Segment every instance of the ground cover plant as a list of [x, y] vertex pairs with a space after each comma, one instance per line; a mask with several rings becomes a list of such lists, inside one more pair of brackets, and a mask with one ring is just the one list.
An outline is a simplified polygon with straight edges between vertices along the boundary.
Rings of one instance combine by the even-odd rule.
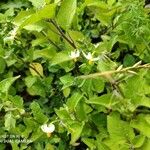
[[150, 8], [149, 1], [139, 0], [1, 0], [0, 3], [0, 128], [0, 150], [10, 149], [17, 150], [103, 150], [150, 150]]

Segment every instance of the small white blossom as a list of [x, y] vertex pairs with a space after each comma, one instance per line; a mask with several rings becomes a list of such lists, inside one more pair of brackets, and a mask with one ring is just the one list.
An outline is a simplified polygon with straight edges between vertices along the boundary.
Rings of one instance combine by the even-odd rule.
[[4, 40], [5, 42], [9, 41], [13, 41], [17, 33], [18, 27], [17, 26], [7, 34], [10, 36], [5, 37]]
[[89, 51], [88, 54], [86, 54], [83, 52], [82, 52], [84, 56], [88, 61], [89, 59], [89, 63], [91, 63], [95, 61], [97, 61], [101, 58], [98, 57], [96, 57], [94, 58], [93, 56]]
[[17, 25], [14, 29], [9, 32], [10, 35], [14, 37], [15, 37], [17, 33], [18, 28]]
[[55, 128], [55, 125], [51, 123], [49, 125], [45, 124], [41, 126], [42, 131], [48, 134], [46, 135], [49, 137], [50, 137], [52, 132], [54, 132]]
[[14, 37], [12, 36], [8, 36], [10, 37], [6, 37], [4, 38], [4, 42], [13, 41], [14, 39]]
[[146, 8], [150, 8], [150, 4], [149, 4], [144, 7]]
[[70, 55], [69, 55], [71, 59], [72, 59], [76, 60], [80, 55], [80, 54], [79, 50], [75, 50], [77, 51], [72, 51]]

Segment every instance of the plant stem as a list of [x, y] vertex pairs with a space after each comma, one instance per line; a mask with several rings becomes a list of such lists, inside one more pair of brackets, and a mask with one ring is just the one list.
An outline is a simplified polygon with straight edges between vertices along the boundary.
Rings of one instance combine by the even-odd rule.
[[57, 21], [55, 21], [51, 19], [50, 21], [56, 28], [63, 38], [75, 49], [77, 48], [75, 44], [72, 40], [73, 39], [69, 39], [64, 33], [56, 22]]
[[132, 65], [134, 66], [124, 68], [120, 70], [115, 70], [100, 72], [87, 75], [83, 75], [76, 77], [79, 78], [86, 79], [91, 78], [95, 78], [100, 76], [107, 77], [113, 75], [111, 74], [123, 73], [137, 69], [148, 68], [150, 68], [150, 64], [146, 64], [142, 65], [137, 65], [139, 66]]
[[16, 55], [17, 58], [22, 61], [22, 63], [26, 65], [26, 67], [28, 67], [32, 69], [42, 78], [44, 77], [42, 76], [41, 75], [36, 69], [37, 68], [35, 68], [29, 64], [28, 64], [20, 57]]

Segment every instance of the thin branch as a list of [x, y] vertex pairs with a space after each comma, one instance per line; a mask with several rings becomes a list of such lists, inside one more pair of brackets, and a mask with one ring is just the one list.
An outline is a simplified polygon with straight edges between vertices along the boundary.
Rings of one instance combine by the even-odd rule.
[[67, 33], [68, 35], [73, 44], [75, 45], [75, 43], [70, 34], [69, 33], [68, 31]]
[[56, 28], [63, 38], [75, 49], [77, 48], [74, 42], [73, 43], [71, 38], [71, 41], [64, 33], [56, 22], [57, 21], [51, 20], [50, 21]]
[[32, 69], [42, 78], [44, 77], [42, 76], [41, 75], [36, 69], [37, 68], [32, 67], [29, 63], [29, 65], [20, 57], [15, 54], [18, 59], [22, 61], [22, 63], [26, 65], [26, 67], [28, 67]]
[[134, 65], [133, 66], [124, 68], [120, 70], [105, 71], [103, 72], [95, 73], [87, 75], [78, 76], [77, 78], [87, 79], [90, 78], [94, 78], [102, 76], [103, 77], [107, 77], [112, 75], [113, 74], [122, 73], [126, 73], [127, 72], [132, 73], [133, 72], [134, 74], [134, 71], [131, 70], [133, 70], [145, 68], [150, 68], [150, 64], [138, 65], [138, 63]]

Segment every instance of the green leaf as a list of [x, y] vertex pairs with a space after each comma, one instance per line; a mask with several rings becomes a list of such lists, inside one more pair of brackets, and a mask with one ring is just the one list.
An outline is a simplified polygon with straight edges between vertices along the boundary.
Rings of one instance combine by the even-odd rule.
[[83, 41], [85, 38], [82, 32], [77, 31], [73, 30], [69, 30], [69, 32], [68, 30], [69, 34], [74, 41]]
[[131, 110], [132, 111], [134, 111], [137, 107], [142, 106], [148, 107], [149, 109], [150, 105], [150, 98], [146, 96], [146, 95], [150, 93], [149, 90], [150, 90], [150, 86], [148, 85], [146, 80], [144, 76], [146, 72], [142, 72], [141, 70], [138, 75], [134, 76], [131, 77], [127, 79], [125, 84], [123, 86], [123, 91], [126, 98], [131, 100], [132, 105], [129, 105], [133, 107]]
[[[23, 28], [29, 31], [35, 31], [40, 32], [45, 29], [43, 28], [46, 28], [46, 23], [43, 21], [39, 21], [41, 22], [35, 22], [37, 23], [30, 24], [24, 27]], [[31, 42], [33, 43], [33, 41]], [[32, 44], [32, 45], [33, 45], [34, 44]]]
[[112, 6], [116, 1], [117, 0], [108, 0], [107, 4], [108, 2], [108, 5]]
[[[101, 113], [98, 113], [93, 115], [92, 114], [91, 118], [93, 122], [97, 127], [100, 132], [102, 132], [103, 129], [105, 133], [104, 127], [105, 128], [107, 124], [107, 120], [106, 115], [105, 115]], [[102, 139], [102, 136], [101, 137]]]
[[55, 150], [54, 145], [50, 144], [51, 143], [46, 143], [45, 150]]
[[123, 65], [126, 67], [134, 65], [136, 63], [135, 60], [135, 59], [132, 55], [129, 54], [125, 55], [125, 56], [123, 60]]
[[119, 114], [114, 112], [115, 113], [113, 113], [107, 117], [107, 129], [109, 133], [109, 135], [110, 135], [108, 139], [106, 139], [104, 143], [110, 147], [110, 148], [113, 147], [113, 150], [115, 150], [115, 149], [120, 147], [121, 144], [122, 146], [129, 141], [131, 142], [134, 138], [135, 137], [133, 129], [131, 128], [128, 122], [123, 121], [120, 119], [120, 115]]
[[45, 58], [49, 60], [50, 60], [55, 56], [56, 52], [53, 47], [49, 47], [51, 48], [41, 49], [43, 50], [38, 50], [34, 51], [33, 58], [33, 59], [42, 58], [40, 57]]
[[67, 101], [67, 105], [70, 111], [76, 111], [76, 107], [79, 102], [83, 97], [83, 94], [81, 94], [77, 92], [73, 94]]
[[109, 3], [108, 6], [106, 3], [96, 0], [97, 1], [91, 0], [86, 0], [85, 2], [86, 4], [93, 13], [97, 19], [101, 21], [101, 23], [107, 26], [111, 23], [113, 17], [117, 9], [115, 7], [111, 7]]
[[84, 126], [84, 122], [80, 123], [75, 123], [71, 124], [71, 126], [69, 128], [71, 135], [71, 139], [70, 144], [72, 145], [76, 144], [75, 143], [79, 138], [82, 132]]
[[95, 140], [90, 138], [82, 138], [82, 140], [90, 149], [91, 150], [95, 150], [96, 149]]
[[42, 109], [41, 111], [40, 105], [36, 102], [32, 102], [30, 106], [31, 109], [35, 120], [40, 123], [43, 124], [47, 122], [48, 120], [47, 116], [43, 114]]
[[32, 117], [28, 118], [23, 118], [23, 120], [25, 124], [28, 128], [33, 129], [36, 127], [36, 123], [33, 119]]
[[[37, 22], [43, 19], [52, 19], [55, 15], [55, 9], [56, 5], [54, 4], [50, 4], [48, 5], [47, 5], [41, 9], [34, 13], [30, 12], [32, 11], [26, 12], [22, 12], [15, 18], [14, 23], [14, 24], [18, 25], [20, 29], [24, 27], [25, 26], [36, 23]], [[24, 19], [21, 17], [26, 16]]]
[[16, 17], [15, 17], [13, 22], [16, 26], [20, 26], [25, 20], [31, 16], [34, 12], [33, 10], [29, 10], [27, 11], [20, 11]]
[[78, 86], [83, 89], [81, 90], [86, 93], [88, 96], [89, 94], [89, 98], [92, 94], [93, 97], [93, 90], [92, 79], [88, 79], [80, 80], [79, 78], [78, 83], [79, 81]]
[[66, 75], [61, 77], [60, 76], [60, 81], [61, 81], [63, 85], [62, 89], [64, 89], [73, 85], [74, 83], [74, 77], [69, 74]]
[[29, 0], [35, 8], [42, 8], [40, 7], [44, 6], [45, 2], [45, 0]]
[[141, 132], [141, 133], [149, 138], [150, 138], [150, 120], [149, 122], [150, 118], [150, 115], [147, 115], [141, 114], [136, 117], [138, 118], [131, 121], [131, 126]]
[[134, 109], [140, 106], [144, 106], [150, 108], [150, 98], [149, 98], [145, 96], [140, 96], [137, 98], [133, 98], [131, 101], [131, 102], [134, 106]]
[[102, 72], [104, 71], [108, 71], [113, 70], [117, 67], [116, 63], [111, 60], [108, 58], [103, 60], [102, 58], [98, 63], [97, 69]]
[[98, 18], [97, 19], [101, 21], [103, 25], [104, 24], [106, 26], [110, 25], [113, 17], [116, 11], [116, 9], [109, 10], [109, 8], [106, 13], [106, 11], [102, 12], [104, 11], [97, 11], [96, 15], [94, 15]]
[[43, 72], [43, 68], [41, 64], [36, 62], [32, 62], [34, 63], [30, 63], [30, 68], [29, 66], [30, 73], [34, 76], [39, 76], [43, 77], [44, 76]]
[[23, 109], [23, 98], [17, 95], [13, 96], [9, 96], [11, 97], [11, 100], [15, 107], [22, 109]]
[[51, 62], [52, 64], [51, 63], [52, 67], [54, 65], [60, 64], [67, 61], [71, 60], [71, 57], [69, 56], [70, 55], [63, 52], [60, 52], [58, 53], [53, 57]]
[[107, 6], [104, 2], [97, 0], [85, 0], [85, 4], [88, 6], [98, 6], [104, 9], [108, 8], [107, 7]]
[[61, 4], [59, 11], [57, 15], [57, 21], [60, 26], [64, 29], [67, 30], [70, 26], [71, 24], [76, 11], [77, 3], [77, 1], [75, 0], [63, 0], [63, 2]]
[[15, 150], [19, 150], [19, 147], [17, 143], [11, 143], [12, 149]]
[[104, 87], [105, 85], [103, 80], [99, 78], [95, 78], [97, 79], [92, 79], [93, 92], [94, 91], [95, 91], [99, 93], [103, 91], [104, 89]]
[[0, 58], [0, 74], [1, 74], [5, 71], [6, 65], [6, 64], [5, 60], [1, 57]]
[[27, 88], [27, 92], [31, 95], [33, 96], [38, 95], [42, 97], [45, 97], [46, 95], [46, 91], [44, 90], [46, 90], [43, 84], [39, 81], [35, 83], [32, 85], [32, 86]]
[[64, 88], [63, 91], [63, 95], [67, 98], [70, 94], [71, 89], [68, 87], [66, 88]]
[[99, 97], [95, 97], [91, 98], [90, 99], [86, 101], [86, 103], [93, 104], [101, 105], [107, 107], [107, 108], [111, 108], [118, 103], [119, 103], [119, 99], [115, 96], [111, 94], [105, 94]]
[[29, 88], [37, 81], [37, 77], [35, 76], [27, 76], [25, 79], [25, 83], [28, 88]]
[[[32, 40], [32, 46], [34, 47], [39, 45], [43, 45], [42, 44], [47, 42], [47, 38], [45, 37], [39, 37], [34, 40]], [[34, 57], [33, 55], [33, 59], [36, 59], [36, 54]], [[39, 51], [38, 49], [37, 51]], [[34, 53], [32, 54], [34, 55]], [[26, 30], [26, 27], [25, 28]]]
[[138, 148], [142, 146], [145, 140], [145, 136], [143, 135], [137, 135], [133, 140], [132, 142], [135, 148]]
[[75, 109], [77, 111], [75, 113], [77, 118], [79, 118], [77, 119], [83, 121], [87, 120], [87, 114], [92, 111], [92, 108], [85, 103], [84, 101], [80, 100], [78, 104]]
[[4, 93], [7, 93], [10, 87], [13, 83], [13, 82], [19, 78], [20, 76], [21, 75], [14, 77], [12, 77], [5, 79], [0, 82], [0, 91]]
[[149, 150], [150, 146], [150, 138], [147, 138], [142, 147], [141, 146], [139, 150]]
[[98, 147], [98, 150], [113, 150], [107, 146], [105, 146], [107, 145], [101, 142], [100, 143], [98, 139], [97, 143]]
[[[24, 123], [26, 126], [25, 130], [22, 132], [22, 135], [26, 138], [28, 138], [31, 133], [36, 129], [37, 124], [33, 118], [33, 117], [28, 118], [24, 117], [23, 119]], [[39, 126], [39, 125], [38, 124], [38, 126]]]
[[16, 121], [11, 113], [7, 113], [5, 116], [5, 126], [6, 130], [10, 130], [11, 128], [15, 128]]
[[31, 141], [35, 141], [39, 139], [39, 137], [40, 139], [43, 133], [42, 131], [41, 133], [41, 129], [37, 127], [36, 127], [34, 131], [34, 133], [33, 131], [30, 139]]
[[71, 120], [71, 118], [69, 112], [65, 109], [67, 108], [62, 108], [62, 107], [58, 110], [59, 109], [55, 109], [56, 114], [57, 114], [60, 119], [65, 121], [70, 120]]

